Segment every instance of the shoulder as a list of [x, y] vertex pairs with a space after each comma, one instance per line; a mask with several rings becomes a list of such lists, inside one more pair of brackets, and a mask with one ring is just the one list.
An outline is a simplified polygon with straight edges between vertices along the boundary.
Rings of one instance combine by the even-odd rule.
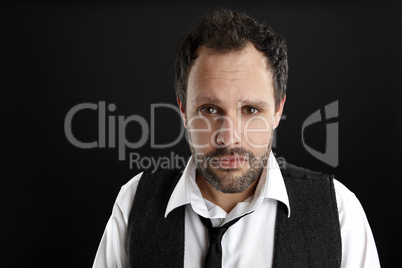
[[138, 187], [138, 184], [144, 172], [140, 172], [140, 173], [136, 175], [132, 178], [125, 184], [121, 187], [120, 191], [116, 199], [115, 204], [119, 209], [122, 213], [126, 222], [128, 221], [128, 218], [132, 204], [135, 195]]
[[346, 204], [352, 202], [352, 203], [359, 202], [357, 198], [353, 192], [349, 190], [346, 186], [336, 179], [334, 179], [334, 186], [336, 195], [339, 200]]
[[380, 267], [380, 265], [377, 250], [372, 232], [365, 212], [361, 204], [356, 195], [340, 182], [338, 180], [334, 180], [335, 191], [337, 200], [338, 209], [342, 240], [342, 267]]
[[337, 203], [339, 218], [340, 226], [343, 234], [350, 232], [356, 233], [361, 231], [366, 232], [371, 232], [365, 212], [359, 200], [356, 195], [343, 184], [339, 180], [334, 179], [334, 185]]
[[316, 179], [327, 178], [331, 177], [331, 178], [335, 177], [331, 174], [326, 174], [321, 172], [315, 171], [305, 168], [288, 163], [285, 163], [281, 168], [281, 172], [284, 177], [289, 178], [311, 179]]
[[339, 180], [334, 179], [334, 185], [337, 203], [339, 216], [339, 220], [343, 231], [347, 231], [351, 225], [347, 223], [355, 223], [359, 222], [366, 221], [365, 213], [361, 204], [355, 194], [351, 191], [343, 184]]
[[346, 222], [351, 220], [354, 221], [360, 220], [366, 218], [364, 210], [360, 202], [354, 193], [338, 180], [334, 179], [334, 186], [336, 197], [341, 227], [347, 228]]

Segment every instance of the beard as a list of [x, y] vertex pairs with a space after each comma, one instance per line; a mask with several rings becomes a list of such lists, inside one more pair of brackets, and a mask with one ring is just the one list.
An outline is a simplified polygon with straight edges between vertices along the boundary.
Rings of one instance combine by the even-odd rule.
[[[260, 178], [266, 166], [272, 145], [272, 136], [267, 147], [260, 155], [256, 155], [252, 152], [243, 148], [229, 148], [225, 147], [216, 149], [206, 154], [196, 152], [190, 141], [190, 149], [196, 166], [196, 170], [217, 190], [223, 193], [242, 193], [252, 184], [258, 179]], [[228, 156], [233, 157], [239, 160], [244, 160], [239, 167], [233, 168], [223, 168], [219, 160]]]

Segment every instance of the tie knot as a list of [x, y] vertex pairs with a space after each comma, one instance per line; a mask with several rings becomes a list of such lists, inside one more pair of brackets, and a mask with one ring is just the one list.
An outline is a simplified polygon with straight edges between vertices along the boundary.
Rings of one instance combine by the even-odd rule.
[[210, 219], [205, 218], [201, 216], [199, 216], [201, 220], [204, 225], [209, 231], [208, 230], [210, 244], [220, 244], [223, 236], [228, 229], [230, 227], [238, 221], [247, 214], [244, 215], [233, 220], [227, 223], [220, 227], [213, 227]]

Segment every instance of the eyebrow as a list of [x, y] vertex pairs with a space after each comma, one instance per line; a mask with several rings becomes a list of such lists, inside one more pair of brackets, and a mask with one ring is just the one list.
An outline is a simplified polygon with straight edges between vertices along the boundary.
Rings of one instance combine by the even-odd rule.
[[[193, 101], [194, 104], [204, 103], [219, 104], [222, 102], [221, 100], [213, 97], [207, 96], [203, 96], [199, 98], [194, 100]], [[257, 106], [263, 108], [268, 106], [268, 103], [264, 101], [256, 100], [258, 101], [247, 99], [246, 100], [238, 101], [241, 102], [241, 105]]]
[[267, 102], [258, 100], [259, 101], [247, 100], [243, 100], [245, 101], [241, 101], [242, 105], [258, 106], [263, 108], [269, 105], [268, 104]]
[[205, 103], [213, 103], [217, 104], [221, 103], [221, 100], [218, 99], [213, 97], [207, 96], [202, 96], [199, 98], [197, 98], [193, 100], [194, 105], [195, 104], [207, 102]]

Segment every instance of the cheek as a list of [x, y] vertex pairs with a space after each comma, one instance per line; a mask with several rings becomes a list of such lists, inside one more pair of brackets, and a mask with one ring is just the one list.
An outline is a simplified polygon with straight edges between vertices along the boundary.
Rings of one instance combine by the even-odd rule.
[[271, 140], [273, 133], [273, 122], [269, 120], [264, 117], [260, 116], [261, 117], [256, 117], [250, 118], [246, 120], [243, 126], [243, 135], [244, 145], [251, 149], [258, 149], [256, 150], [267, 148]]
[[195, 150], [200, 151], [204, 151], [208, 150], [209, 147], [211, 147], [211, 138], [213, 131], [213, 125], [207, 120], [203, 117], [199, 116], [194, 116], [188, 120], [187, 123], [187, 129], [190, 140], [189, 139], [190, 144]]

